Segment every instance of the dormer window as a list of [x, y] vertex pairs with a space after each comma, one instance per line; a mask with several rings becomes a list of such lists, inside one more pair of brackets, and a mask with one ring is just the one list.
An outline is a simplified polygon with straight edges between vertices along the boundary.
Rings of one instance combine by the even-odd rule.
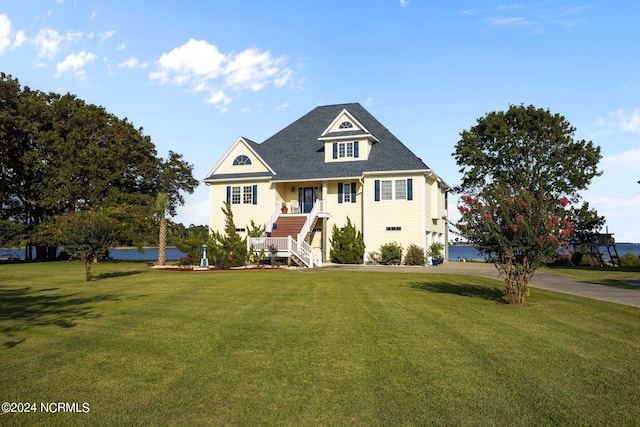
[[353, 128], [353, 124], [351, 122], [345, 121], [339, 125], [339, 129], [349, 129]]
[[245, 155], [239, 155], [239, 156], [235, 158], [233, 162], [233, 166], [247, 165], [251, 165], [251, 160]]
[[359, 144], [358, 140], [353, 142], [347, 142], [333, 143], [333, 159], [350, 158], [359, 158]]

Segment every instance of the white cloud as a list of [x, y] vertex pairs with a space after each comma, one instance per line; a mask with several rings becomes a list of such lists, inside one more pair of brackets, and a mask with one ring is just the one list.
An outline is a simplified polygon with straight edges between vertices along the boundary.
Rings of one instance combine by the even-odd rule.
[[11, 22], [6, 14], [0, 14], [0, 55], [7, 48], [11, 45]]
[[275, 87], [281, 87], [286, 84], [291, 75], [291, 71], [287, 68], [281, 69], [280, 64], [284, 62], [284, 58], [272, 58], [270, 51], [261, 52], [254, 48], [244, 50], [235, 56], [225, 65], [226, 85], [232, 87], [239, 89], [245, 88], [254, 91], [259, 91], [267, 84], [272, 81]]
[[146, 68], [151, 64], [148, 62], [144, 62], [140, 63], [138, 59], [134, 57], [132, 57], [127, 60], [117, 65], [118, 68], [137, 69], [136, 68], [144, 69]]
[[274, 58], [270, 51], [261, 51], [255, 48], [250, 48], [237, 53], [223, 53], [214, 45], [202, 40], [190, 39], [186, 44], [174, 49], [168, 53], [162, 54], [158, 62], [158, 68], [149, 75], [150, 79], [158, 82], [163, 85], [170, 84], [184, 86], [195, 92], [210, 92], [205, 102], [225, 106], [233, 101], [227, 92], [239, 92], [243, 90], [258, 91], [263, 89], [266, 85], [271, 84], [275, 87], [285, 86], [291, 79], [292, 71], [284, 65], [285, 57]]
[[364, 106], [369, 107], [373, 106], [374, 104], [373, 98], [372, 97], [368, 97], [364, 102]]
[[63, 35], [59, 34], [56, 30], [48, 29], [49, 28], [39, 30], [36, 36], [33, 40], [33, 43], [36, 47], [38, 51], [38, 58], [44, 58], [42, 57], [52, 58], [59, 52], [63, 42], [68, 41], [72, 42], [79, 40], [82, 36], [82, 32], [68, 32]]
[[[640, 148], [638, 148], [611, 155], [604, 156], [601, 162], [607, 169], [619, 171], [622, 169], [626, 169], [638, 172], [638, 167], [640, 163]], [[638, 173], [638, 178], [640, 178], [640, 171]]]
[[107, 31], [102, 34], [100, 38], [101, 41], [105, 41], [109, 39], [115, 35], [116, 33], [115, 29], [110, 31]]
[[483, 21], [490, 26], [495, 27], [513, 27], [517, 26], [528, 25], [529, 23], [525, 18], [517, 16], [513, 16], [511, 17], [488, 17]]
[[88, 53], [83, 50], [78, 54], [71, 54], [66, 57], [62, 62], [58, 63], [56, 68], [58, 72], [57, 74], [58, 78], [62, 73], [72, 72], [76, 77], [83, 79], [87, 77], [84, 68], [87, 64], [92, 62], [96, 59], [96, 55], [90, 52]]
[[187, 43], [164, 54], [160, 57], [158, 70], [150, 74], [151, 80], [157, 80], [162, 84], [172, 83], [180, 85], [196, 81], [197, 83], [220, 76], [223, 72], [222, 64], [225, 58], [223, 54], [219, 52], [217, 47], [206, 42], [190, 39]]
[[20, 29], [17, 33], [12, 47], [15, 48], [22, 46], [27, 40], [25, 33], [21, 30]]
[[212, 92], [206, 101], [207, 103], [218, 104], [226, 104], [224, 105], [231, 103], [231, 98], [226, 95], [222, 90], [218, 90], [220, 91]]
[[400, 0], [400, 4], [403, 8], [404, 7], [408, 6], [409, 2], [409, 0]]
[[584, 14], [586, 7], [554, 6], [554, 2], [543, 2], [515, 3], [498, 6], [492, 9], [470, 9], [458, 11], [460, 15], [473, 18], [476, 24], [493, 29], [510, 28], [525, 28], [536, 33], [543, 33], [555, 27], [573, 27], [585, 23]]
[[281, 104], [277, 106], [276, 105], [276, 110], [279, 111], [285, 110], [285, 109], [289, 107], [290, 104], [287, 102]]
[[609, 134], [615, 131], [620, 132], [640, 132], [640, 109], [636, 108], [630, 114], [621, 109], [613, 112], [609, 112], [606, 117], [602, 117], [598, 118], [596, 125], [602, 129], [602, 133]]

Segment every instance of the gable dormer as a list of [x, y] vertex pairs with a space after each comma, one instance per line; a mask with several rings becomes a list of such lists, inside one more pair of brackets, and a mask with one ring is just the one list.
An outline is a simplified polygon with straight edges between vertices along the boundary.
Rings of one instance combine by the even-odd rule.
[[254, 173], [263, 173], [276, 174], [271, 168], [256, 152], [252, 147], [250, 142], [243, 137], [239, 137], [214, 168], [209, 172], [208, 177], [212, 177], [215, 175], [237, 175]]
[[333, 162], [356, 161], [367, 160], [372, 146], [377, 140], [348, 110], [344, 109], [329, 125], [318, 139], [324, 142], [325, 146], [325, 162]]

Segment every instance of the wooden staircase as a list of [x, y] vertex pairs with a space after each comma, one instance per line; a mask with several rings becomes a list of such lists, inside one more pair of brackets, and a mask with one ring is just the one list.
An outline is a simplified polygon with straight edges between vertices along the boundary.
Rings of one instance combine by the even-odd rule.
[[[279, 216], [271, 233], [271, 238], [284, 237], [291, 237], [295, 240], [297, 240], [298, 236], [307, 220], [307, 215], [282, 215]], [[290, 258], [291, 260], [300, 266], [305, 266], [304, 262], [294, 253], [291, 253]]]
[[286, 237], [290, 236], [297, 240], [298, 234], [301, 230], [307, 219], [306, 215], [281, 215], [277, 220], [274, 228], [271, 233], [271, 237]]

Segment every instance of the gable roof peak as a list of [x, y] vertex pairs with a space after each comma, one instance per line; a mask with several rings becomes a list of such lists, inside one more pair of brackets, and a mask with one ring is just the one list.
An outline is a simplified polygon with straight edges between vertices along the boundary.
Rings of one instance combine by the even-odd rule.
[[343, 108], [341, 112], [339, 113], [322, 133], [320, 136], [321, 138], [325, 136], [334, 130], [334, 132], [338, 126], [339, 128], [339, 123], [343, 123], [346, 122], [352, 125], [349, 129], [345, 129], [345, 131], [352, 131], [350, 132], [359, 131], [364, 134], [368, 134], [370, 133], [367, 129], [347, 108]]

